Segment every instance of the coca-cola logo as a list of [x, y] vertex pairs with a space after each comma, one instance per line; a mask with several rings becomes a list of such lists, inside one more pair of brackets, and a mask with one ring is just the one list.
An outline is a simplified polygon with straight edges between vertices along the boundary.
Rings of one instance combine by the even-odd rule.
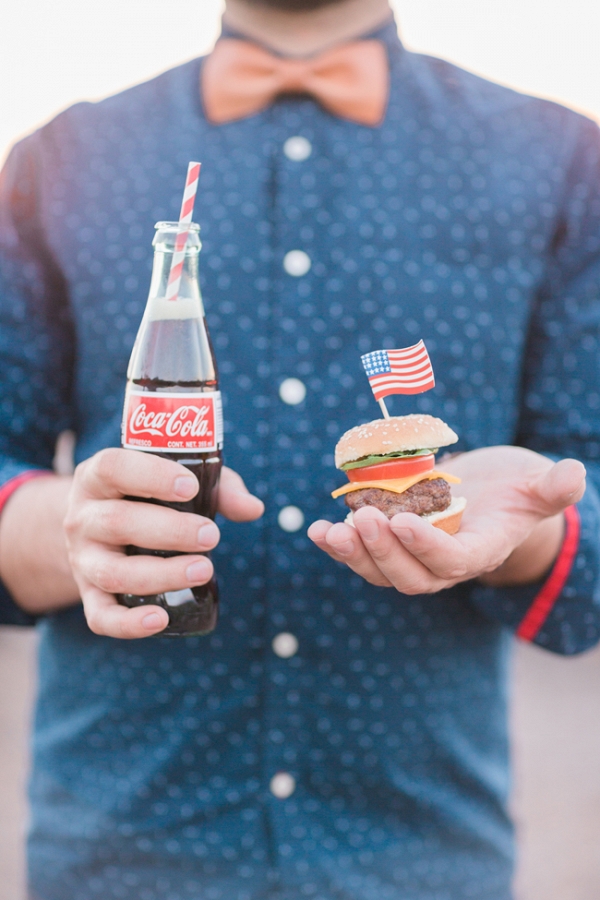
[[220, 393], [213, 392], [194, 395], [184, 394], [153, 393], [131, 390], [127, 396], [123, 420], [123, 446], [136, 449], [164, 452], [215, 451], [222, 443], [222, 421]]
[[212, 411], [212, 403], [200, 407], [183, 405], [171, 412], [148, 410], [147, 404], [143, 403], [132, 411], [129, 424], [129, 433], [133, 435], [146, 433], [157, 436], [178, 437], [204, 437], [208, 435], [210, 430], [208, 416]]

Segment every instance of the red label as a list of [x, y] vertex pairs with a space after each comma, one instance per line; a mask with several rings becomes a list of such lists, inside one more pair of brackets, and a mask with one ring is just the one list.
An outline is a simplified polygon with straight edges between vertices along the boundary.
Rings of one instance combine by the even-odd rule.
[[222, 417], [220, 392], [198, 394], [182, 393], [149, 393], [130, 389], [126, 395], [123, 420], [122, 444], [125, 448], [165, 452], [216, 451], [222, 444]]

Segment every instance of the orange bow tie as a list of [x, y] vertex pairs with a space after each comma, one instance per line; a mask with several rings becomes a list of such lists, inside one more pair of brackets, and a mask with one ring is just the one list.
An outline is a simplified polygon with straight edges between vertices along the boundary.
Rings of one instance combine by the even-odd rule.
[[204, 63], [201, 87], [206, 117], [216, 125], [250, 116], [269, 106], [278, 95], [286, 93], [308, 93], [321, 103], [331, 114], [373, 127], [379, 125], [385, 114], [389, 90], [389, 66], [384, 45], [376, 40], [357, 41], [345, 44], [308, 59], [291, 59], [276, 57], [253, 43], [237, 39], [221, 39]]

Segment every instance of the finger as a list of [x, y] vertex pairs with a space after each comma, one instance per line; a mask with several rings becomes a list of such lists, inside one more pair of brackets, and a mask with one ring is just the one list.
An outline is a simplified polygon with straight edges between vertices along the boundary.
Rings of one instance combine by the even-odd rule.
[[140, 596], [178, 590], [207, 583], [213, 575], [213, 564], [205, 557], [186, 554], [168, 558], [142, 555], [130, 556], [91, 544], [86, 549], [79, 553], [74, 563], [77, 572], [90, 584], [109, 594], [128, 593]]
[[318, 546], [333, 556], [334, 554], [333, 550], [327, 546], [326, 535], [333, 526], [331, 522], [324, 520], [318, 520], [310, 525], [307, 531], [307, 536]]
[[354, 513], [353, 520], [367, 551], [377, 566], [384, 575], [400, 592], [408, 594], [429, 593], [440, 589], [446, 586], [446, 582], [438, 577], [401, 543], [392, 530], [388, 519], [378, 510], [372, 507], [364, 507]]
[[582, 463], [574, 459], [564, 459], [555, 464], [546, 472], [529, 485], [531, 495], [538, 504], [543, 515], [550, 516], [560, 512], [570, 505], [579, 501], [585, 492], [586, 482], [586, 470]]
[[237, 522], [244, 522], [256, 520], [264, 514], [264, 504], [260, 499], [249, 492], [239, 474], [227, 467], [223, 467], [219, 487], [218, 511], [228, 519]]
[[[88, 539], [113, 546], [124, 546], [130, 544], [135, 546], [166, 551], [177, 550], [190, 553], [196, 553], [213, 549], [218, 543], [220, 536], [218, 527], [209, 519], [198, 515], [183, 513], [157, 505], [123, 500], [88, 501], [82, 506], [78, 518], [77, 527], [80, 534]], [[69, 528], [73, 527], [73, 523], [69, 521]]]
[[473, 577], [489, 565], [489, 545], [495, 543], [488, 538], [488, 542], [483, 541], [476, 535], [465, 532], [455, 536], [451, 536], [415, 515], [408, 513], [399, 513], [390, 520], [390, 529], [402, 546], [434, 576], [448, 585]]
[[308, 530], [308, 537], [334, 560], [344, 563], [367, 581], [378, 586], [391, 587], [391, 583], [380, 570], [368, 553], [356, 529], [349, 525], [342, 523], [334, 524], [321, 520], [312, 524]]
[[354, 556], [359, 552], [364, 551], [364, 546], [356, 529], [346, 523], [337, 523], [333, 524], [324, 520], [319, 520], [310, 526], [307, 533], [308, 537], [322, 549], [339, 562], [346, 562], [348, 557]]
[[118, 498], [127, 495], [145, 498], [154, 498], [166, 501], [176, 501], [189, 500], [195, 496], [199, 489], [198, 480], [188, 469], [178, 463], [147, 453], [137, 451], [109, 448], [98, 453], [77, 467], [75, 478], [76, 486], [90, 497], [101, 499]]
[[82, 598], [86, 620], [91, 631], [98, 635], [124, 639], [137, 639], [151, 636], [164, 630], [168, 624], [169, 619], [168, 614], [163, 608], [152, 605], [145, 605], [130, 609], [119, 605], [113, 595], [105, 592], [89, 584], [82, 592]]

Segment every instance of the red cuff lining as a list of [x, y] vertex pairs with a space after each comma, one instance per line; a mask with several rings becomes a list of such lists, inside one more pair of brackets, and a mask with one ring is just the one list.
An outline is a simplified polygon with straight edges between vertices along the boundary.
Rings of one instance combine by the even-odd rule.
[[40, 476], [46, 476], [53, 473], [43, 470], [30, 470], [8, 480], [0, 489], [0, 514], [8, 500], [19, 487], [26, 482]]
[[575, 506], [570, 506], [565, 509], [566, 532], [561, 549], [550, 574], [523, 619], [516, 633], [519, 638], [528, 641], [534, 640], [550, 613], [562, 591], [571, 571], [578, 550], [580, 535], [580, 516]]

